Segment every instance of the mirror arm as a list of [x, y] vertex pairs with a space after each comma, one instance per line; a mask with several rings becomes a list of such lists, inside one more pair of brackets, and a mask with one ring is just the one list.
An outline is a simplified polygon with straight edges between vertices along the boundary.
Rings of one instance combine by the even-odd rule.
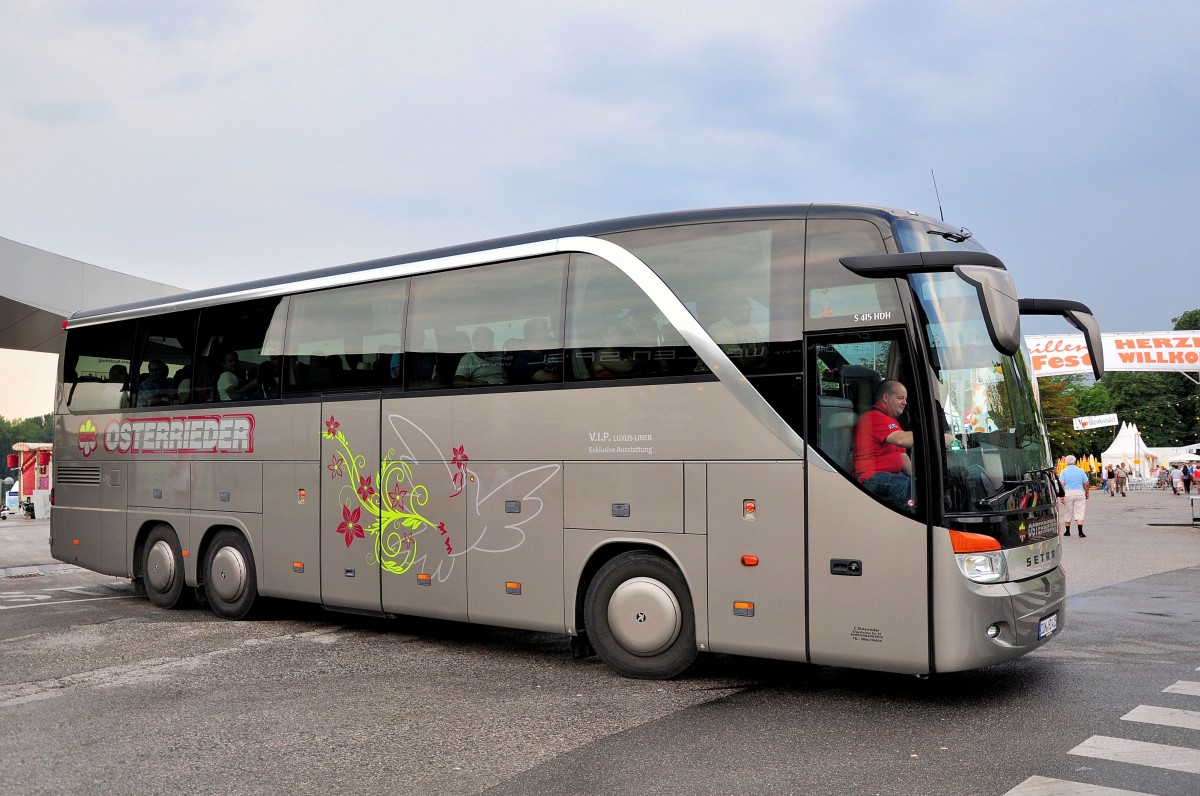
[[1085, 339], [1095, 378], [1099, 380], [1103, 374], [1103, 350], [1099, 327], [1090, 308], [1080, 302], [1061, 299], [1021, 298], [1018, 302], [1020, 315], [1051, 315], [1062, 316], [1073, 326], [1084, 334]]

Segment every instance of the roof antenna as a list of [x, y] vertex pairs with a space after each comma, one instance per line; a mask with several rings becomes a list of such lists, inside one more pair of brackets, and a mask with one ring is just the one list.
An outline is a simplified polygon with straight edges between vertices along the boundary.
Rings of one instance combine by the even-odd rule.
[[938, 191], [936, 180], [936, 176], [933, 169], [931, 169], [931, 175], [935, 191], [935, 196], [937, 197], [940, 219], [944, 222], [944, 215], [942, 208], [940, 197], [940, 193]]

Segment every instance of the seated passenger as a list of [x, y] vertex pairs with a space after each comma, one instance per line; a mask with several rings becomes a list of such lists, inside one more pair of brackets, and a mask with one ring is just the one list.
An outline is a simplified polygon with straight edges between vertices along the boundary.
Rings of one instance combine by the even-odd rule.
[[628, 347], [624, 345], [627, 341], [622, 321], [614, 319], [606, 322], [601, 339], [603, 346], [595, 351], [592, 366], [593, 376], [598, 379], [618, 378], [633, 375], [637, 363], [633, 357]]
[[472, 351], [467, 353], [460, 359], [455, 372], [454, 386], [459, 387], [490, 386], [507, 384], [507, 378], [505, 374], [502, 355], [494, 350], [495, 346], [494, 332], [488, 327], [479, 325], [474, 331], [472, 338]]
[[280, 387], [279, 382], [275, 375], [275, 366], [269, 359], [259, 363], [255, 377], [242, 384], [229, 387], [223, 392], [219, 391], [222, 396], [221, 400], [258, 400], [278, 398], [280, 394]]
[[[749, 299], [741, 297], [706, 303], [698, 308], [701, 319], [712, 338], [732, 361], [743, 370], [762, 365], [766, 359], [766, 347], [758, 330], [751, 322], [752, 307]], [[704, 372], [708, 369], [702, 363], [698, 363], [697, 372]]]
[[167, 374], [167, 367], [161, 360], [153, 359], [148, 362], [147, 368], [148, 372], [146, 377], [139, 383], [137, 402], [137, 406], [158, 406], [171, 404], [175, 389]]
[[859, 418], [855, 429], [854, 446], [854, 476], [862, 486], [889, 504], [906, 511], [912, 511], [914, 504], [911, 496], [912, 486], [912, 464], [906, 449], [912, 449], [914, 442], [914, 434], [901, 428], [897, 419], [907, 406], [907, 390], [899, 381], [887, 380], [880, 383], [875, 404]]
[[237, 400], [241, 398], [240, 391], [245, 381], [237, 352], [229, 351], [224, 355], [223, 362], [224, 369], [218, 378], [216, 387], [219, 401], [225, 401]]
[[512, 383], [533, 383], [556, 382], [561, 380], [561, 358], [552, 338], [549, 320], [545, 318], [527, 320], [524, 326], [526, 348], [515, 352], [510, 367], [510, 375]]

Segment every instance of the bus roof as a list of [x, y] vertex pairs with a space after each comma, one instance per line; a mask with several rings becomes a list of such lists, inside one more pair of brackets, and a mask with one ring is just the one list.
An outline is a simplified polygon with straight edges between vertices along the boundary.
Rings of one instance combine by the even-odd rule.
[[779, 219], [802, 219], [818, 213], [823, 217], [852, 216], [857, 217], [874, 216], [882, 220], [900, 216], [940, 226], [944, 224], [914, 212], [866, 205], [808, 203], [733, 207], [666, 212], [598, 221], [451, 246], [210, 288], [108, 307], [80, 310], [70, 316], [67, 326], [79, 321], [99, 321], [108, 316], [130, 317], [155, 314], [183, 306], [194, 307], [219, 304], [237, 297], [278, 294], [286, 286], [295, 285], [302, 291], [301, 283], [322, 281], [329, 282], [354, 275], [358, 278], [344, 282], [372, 280], [371, 271], [571, 237], [605, 235], [642, 229], [690, 224]]

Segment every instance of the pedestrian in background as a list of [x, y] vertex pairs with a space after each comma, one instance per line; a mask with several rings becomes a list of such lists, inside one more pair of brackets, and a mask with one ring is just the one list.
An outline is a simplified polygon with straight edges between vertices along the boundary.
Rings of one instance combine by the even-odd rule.
[[1090, 490], [1089, 478], [1086, 472], [1076, 465], [1076, 457], [1068, 455], [1066, 459], [1067, 465], [1059, 475], [1059, 480], [1063, 488], [1063, 496], [1059, 499], [1063, 506], [1063, 513], [1065, 529], [1063, 536], [1070, 536], [1072, 520], [1077, 524], [1079, 538], [1086, 538], [1084, 531], [1084, 520], [1086, 505]]
[[1185, 463], [1181, 469], [1182, 482], [1185, 494], [1190, 494], [1195, 471], [1194, 468]]
[[1130, 468], [1123, 462], [1114, 467], [1114, 475], [1116, 479], [1116, 483], [1113, 489], [1113, 497], [1119, 491], [1123, 497], [1127, 497], [1127, 486], [1128, 478], [1131, 472]]

